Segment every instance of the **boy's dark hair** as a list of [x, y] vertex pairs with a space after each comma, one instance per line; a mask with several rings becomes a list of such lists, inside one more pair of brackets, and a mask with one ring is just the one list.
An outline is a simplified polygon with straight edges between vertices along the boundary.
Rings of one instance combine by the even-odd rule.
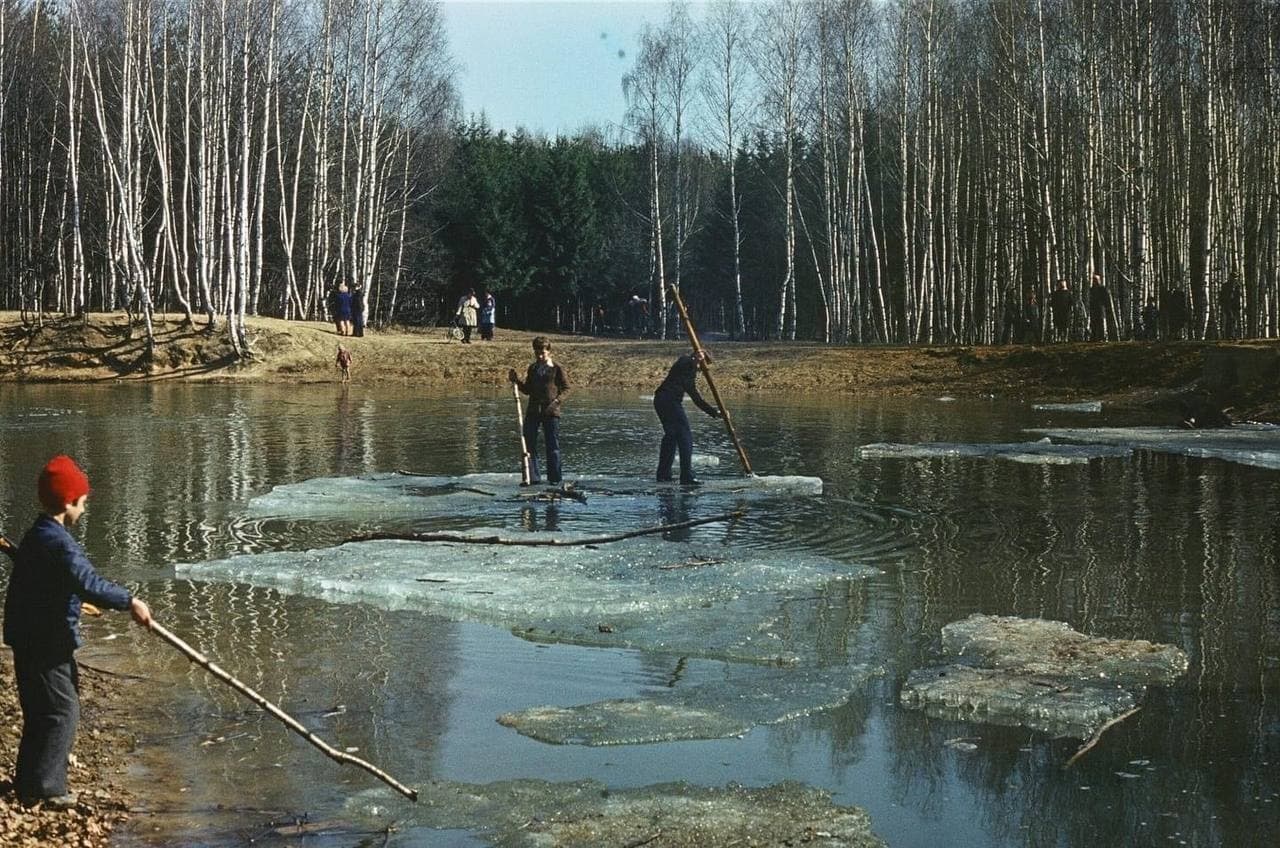
[[535, 351], [547, 350], [551, 350], [552, 348], [551, 342], [546, 338], [542, 336], [536, 336], [532, 341], [532, 346]]

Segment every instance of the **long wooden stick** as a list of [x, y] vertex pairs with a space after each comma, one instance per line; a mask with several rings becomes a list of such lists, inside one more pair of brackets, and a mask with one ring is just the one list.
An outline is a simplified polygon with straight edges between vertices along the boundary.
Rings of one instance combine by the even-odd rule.
[[[231, 675], [162, 625], [153, 618], [150, 624], [150, 629], [194, 662], [242, 694], [290, 728], [335, 761], [353, 764], [376, 777], [413, 801], [417, 802], [417, 791], [405, 786], [377, 767], [359, 758], [331, 747], [295, 719], [254, 690]], [[0, 533], [0, 550], [12, 557], [16, 556], [16, 547]]]
[[523, 431], [523, 413], [518, 384], [513, 382], [512, 386], [516, 404], [518, 428], [521, 452], [521, 480], [523, 485], [531, 485], [532, 475], [530, 461], [530, 455]]
[[[746, 476], [754, 476], [749, 460], [732, 423], [731, 417], [721, 398], [712, 376], [705, 356], [698, 357], [699, 365], [719, 409]], [[703, 348], [677, 288], [669, 285], [668, 289], [676, 306], [695, 353], [704, 352]]]
[[644, 535], [653, 534], [738, 518], [746, 514], [744, 508], [709, 517], [651, 527], [614, 534], [577, 539], [544, 538], [516, 539], [494, 535], [486, 536], [471, 536], [455, 533], [400, 533], [378, 532], [347, 538], [344, 543], [384, 540], [397, 540], [427, 542], [446, 542], [450, 543], [548, 547], [561, 546], [586, 546], [610, 543]]
[[335, 761], [354, 765], [374, 776], [411, 800], [417, 801], [417, 791], [405, 786], [377, 767], [359, 758], [330, 746], [295, 719], [254, 690], [234, 677], [152, 618], [150, 629], [186, 656], [190, 660], [204, 668], [216, 677], [235, 689]]

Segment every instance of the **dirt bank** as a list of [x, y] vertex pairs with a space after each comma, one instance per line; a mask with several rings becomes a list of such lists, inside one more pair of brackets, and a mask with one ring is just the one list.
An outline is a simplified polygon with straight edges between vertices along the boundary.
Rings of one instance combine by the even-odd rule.
[[[982, 396], [1067, 400], [1090, 399], [1153, 407], [1153, 417], [1171, 417], [1176, 398], [1192, 391], [1204, 392], [1217, 405], [1234, 407], [1236, 417], [1280, 422], [1280, 343], [1272, 342], [1140, 342], [984, 347], [842, 347], [803, 343], [719, 343], [712, 346], [717, 358], [713, 368], [719, 390], [730, 397], [741, 393]], [[338, 379], [333, 359], [340, 341], [354, 352], [354, 381], [413, 383], [426, 391], [502, 385], [507, 368], [529, 362], [532, 333], [498, 329], [496, 341], [464, 344], [449, 338], [444, 329], [371, 331], [362, 338], [340, 338], [329, 324], [250, 318], [251, 360], [237, 361], [222, 331], [209, 334], [183, 325], [174, 315], [155, 318], [156, 349], [148, 360], [140, 329], [130, 332], [124, 314], [93, 315], [88, 319], [47, 318], [41, 327], [23, 324], [18, 313], [0, 313], [0, 381], [106, 381], [163, 380], [312, 383]], [[684, 343], [553, 334], [554, 352], [577, 387], [647, 391], [656, 385]]]
[[125, 727], [128, 700], [139, 693], [126, 691], [131, 680], [85, 666], [81, 656], [81, 689], [82, 717], [73, 751], [69, 780], [71, 790], [79, 795], [79, 804], [73, 809], [65, 811], [46, 810], [40, 806], [28, 808], [20, 805], [9, 784], [21, 731], [21, 715], [14, 686], [11, 655], [6, 649], [0, 653], [0, 774], [5, 775], [0, 781], [0, 846], [74, 846], [78, 848], [107, 848], [113, 830], [127, 818], [127, 796], [117, 781], [133, 745]]

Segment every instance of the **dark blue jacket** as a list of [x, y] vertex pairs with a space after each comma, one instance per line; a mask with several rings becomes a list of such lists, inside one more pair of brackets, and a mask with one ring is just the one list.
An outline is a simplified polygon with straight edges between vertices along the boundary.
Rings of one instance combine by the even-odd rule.
[[79, 628], [82, 599], [110, 609], [125, 610], [130, 608], [132, 596], [128, 590], [102, 577], [96, 572], [83, 549], [62, 524], [47, 515], [41, 515], [24, 537], [18, 549], [4, 605], [3, 641], [15, 651], [50, 657], [68, 656], [82, 644]]
[[690, 354], [680, 355], [671, 367], [665, 379], [655, 391], [655, 397], [679, 405], [687, 393], [697, 406], [710, 416], [718, 415], [718, 410], [703, 399], [696, 387], [697, 365]]

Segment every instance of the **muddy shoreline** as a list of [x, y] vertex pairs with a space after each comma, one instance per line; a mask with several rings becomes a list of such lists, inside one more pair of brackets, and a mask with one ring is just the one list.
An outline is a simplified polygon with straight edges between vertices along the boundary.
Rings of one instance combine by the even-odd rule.
[[[1231, 410], [1235, 420], [1280, 421], [1280, 340], [1087, 343], [991, 346], [839, 346], [802, 342], [716, 342], [709, 345], [717, 356], [712, 368], [718, 390], [728, 398], [751, 394], [786, 396], [826, 395], [995, 397], [1041, 401], [1101, 400], [1111, 404], [1149, 410], [1149, 424], [1178, 423], [1179, 405], [1189, 398]], [[0, 313], [0, 382], [50, 383], [187, 382], [301, 384], [336, 382], [341, 378], [334, 361], [339, 344], [353, 352], [352, 384], [395, 384], [419, 386], [424, 393], [504, 390], [507, 369], [528, 363], [533, 332], [497, 329], [495, 341], [461, 344], [443, 328], [397, 328], [370, 331], [361, 338], [341, 337], [330, 324], [251, 317], [248, 322], [252, 357], [237, 360], [222, 328], [209, 332], [199, 320], [194, 328], [175, 315], [154, 316], [155, 348], [148, 354], [140, 327], [131, 328], [125, 314], [92, 314], [87, 319], [47, 316], [38, 324], [13, 312]], [[565, 366], [576, 389], [651, 391], [661, 380], [674, 357], [688, 348], [686, 342], [552, 334], [554, 358]]]

